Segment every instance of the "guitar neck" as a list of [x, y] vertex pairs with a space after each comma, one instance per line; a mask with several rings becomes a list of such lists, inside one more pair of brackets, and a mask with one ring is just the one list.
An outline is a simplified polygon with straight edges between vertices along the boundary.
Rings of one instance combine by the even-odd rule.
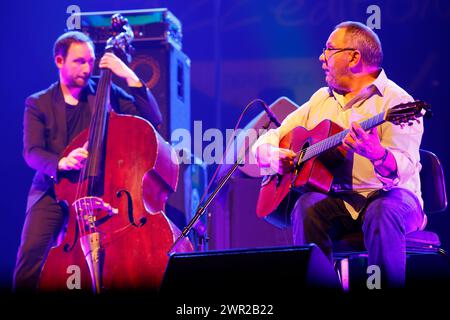
[[[346, 129], [321, 141], [306, 148], [300, 151], [301, 161], [302, 162], [306, 161], [321, 154], [322, 153], [331, 149], [337, 146], [342, 143], [342, 141], [349, 131], [349, 129]], [[385, 122], [385, 112], [378, 114], [358, 124], [366, 131], [381, 124]]]

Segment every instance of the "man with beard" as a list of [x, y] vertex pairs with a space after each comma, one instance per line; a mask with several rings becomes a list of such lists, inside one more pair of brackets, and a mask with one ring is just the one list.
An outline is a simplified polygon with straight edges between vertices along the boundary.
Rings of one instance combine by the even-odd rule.
[[[59, 36], [54, 45], [54, 60], [59, 72], [59, 81], [51, 85], [48, 89], [34, 94], [26, 99], [24, 115], [23, 153], [26, 163], [36, 171], [28, 197], [26, 213], [14, 274], [13, 287], [17, 290], [36, 290], [40, 273], [48, 253], [65, 223], [68, 212], [67, 207], [55, 200], [54, 184], [58, 176], [58, 172], [70, 170], [81, 170], [88, 156], [87, 145], [74, 150], [66, 157], [60, 157], [63, 150], [81, 131], [89, 127], [98, 79], [91, 79], [95, 60], [94, 45], [89, 37], [80, 32], [72, 31]], [[110, 105], [117, 113], [141, 116], [149, 121], [156, 127], [161, 121], [161, 115], [156, 101], [151, 93], [128, 66], [112, 53], [105, 53], [99, 63], [99, 67], [109, 69], [117, 76], [125, 80], [131, 92], [131, 96], [118, 87], [113, 85], [110, 94]]]
[[279, 128], [271, 130], [260, 138], [253, 148], [260, 167], [269, 168], [275, 173], [283, 174], [293, 170], [295, 153], [291, 150], [279, 148], [279, 142], [288, 132], [298, 126], [311, 130], [324, 119], [329, 119], [344, 128], [351, 128], [341, 144], [347, 152], [340, 171], [335, 174], [330, 193], [309, 192], [302, 194], [296, 203], [291, 215], [293, 230], [294, 244], [316, 243], [332, 262], [332, 241], [357, 230], [363, 230], [365, 247], [368, 251], [368, 264], [379, 266], [383, 283], [390, 287], [403, 287], [405, 278], [406, 256], [405, 234], [423, 228], [426, 223], [421, 196], [419, 174], [420, 169], [419, 148], [423, 132], [423, 124], [415, 124], [404, 129], [387, 122], [366, 132], [356, 123], [370, 118], [396, 105], [413, 101], [411, 96], [388, 78], [381, 66], [383, 54], [379, 38], [371, 29], [360, 23], [349, 21], [337, 25], [329, 37], [320, 58], [328, 86], [320, 89], [305, 103], [285, 119]]

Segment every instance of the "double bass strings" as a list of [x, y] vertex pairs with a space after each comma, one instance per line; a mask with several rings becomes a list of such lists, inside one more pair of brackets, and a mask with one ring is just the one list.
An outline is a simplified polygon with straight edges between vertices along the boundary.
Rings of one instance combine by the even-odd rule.
[[[90, 179], [88, 172], [91, 172], [92, 163], [97, 163], [99, 157], [102, 153], [92, 152], [87, 155], [90, 157], [85, 166], [83, 166], [79, 175], [78, 180], [75, 202], [75, 210], [77, 214], [77, 220], [81, 229], [82, 234], [84, 234], [83, 216], [81, 216], [83, 209], [88, 211], [85, 212], [88, 216], [93, 217], [94, 213], [94, 205], [92, 197], [89, 200], [89, 206], [86, 205], [86, 201], [80, 202], [76, 201], [76, 200], [88, 195], [89, 190], [93, 191], [94, 185], [94, 178]], [[88, 144], [88, 149], [92, 150], [101, 144], [101, 130], [95, 130], [106, 115], [106, 107], [104, 102], [107, 94], [109, 94], [108, 89], [111, 76], [110, 72], [107, 70], [101, 70], [101, 74], [94, 103], [95, 109], [95, 113], [92, 118], [89, 129]], [[88, 183], [83, 185], [83, 182], [87, 179]], [[92, 232], [96, 230], [89, 230]]]

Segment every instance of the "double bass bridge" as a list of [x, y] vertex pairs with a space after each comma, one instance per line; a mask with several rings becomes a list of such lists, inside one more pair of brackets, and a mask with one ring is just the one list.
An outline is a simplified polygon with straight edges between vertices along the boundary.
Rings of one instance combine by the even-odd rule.
[[101, 198], [93, 196], [87, 196], [78, 199], [72, 204], [76, 211], [78, 216], [82, 220], [84, 224], [87, 228], [92, 230], [106, 219], [108, 219], [113, 216], [118, 215], [119, 211]]

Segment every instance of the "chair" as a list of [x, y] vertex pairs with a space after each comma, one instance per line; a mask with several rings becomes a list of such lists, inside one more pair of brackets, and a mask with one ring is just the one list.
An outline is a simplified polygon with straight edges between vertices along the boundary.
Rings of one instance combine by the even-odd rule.
[[[447, 200], [444, 175], [441, 163], [436, 155], [426, 150], [420, 149], [420, 155], [422, 167], [420, 174], [422, 197], [424, 201], [424, 211], [426, 215], [444, 211], [447, 207]], [[363, 257], [368, 255], [363, 243], [363, 236], [362, 231], [344, 236], [333, 244], [333, 252], [337, 270], [341, 279], [342, 286], [345, 291], [349, 291], [349, 259], [357, 257]], [[437, 233], [425, 231], [417, 231], [406, 234], [406, 251], [407, 255], [420, 254], [439, 254], [447, 256], [445, 250], [440, 247], [441, 244]]]

